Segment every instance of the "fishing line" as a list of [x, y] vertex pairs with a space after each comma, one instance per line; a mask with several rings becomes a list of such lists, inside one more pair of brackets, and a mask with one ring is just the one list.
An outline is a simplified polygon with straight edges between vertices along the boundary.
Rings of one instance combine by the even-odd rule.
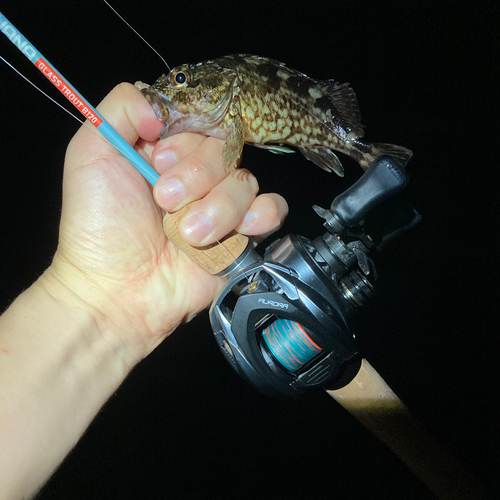
[[[134, 32], [134, 33], [158, 56], [167, 67], [170, 72], [171, 68], [163, 57], [143, 36], [128, 23], [110, 3], [106, 0], [101, 0]], [[233, 255], [227, 247], [221, 241], [216, 238], [211, 230], [204, 224], [202, 220], [198, 217], [198, 221], [208, 230], [210, 235], [215, 239], [218, 244], [224, 248], [224, 249], [233, 260], [233, 262], [237, 262], [237, 256]], [[179, 203], [177, 204], [182, 204], [183, 200], [173, 195], [174, 199]], [[252, 280], [245, 274], [246, 278], [249, 284]], [[238, 263], [235, 269], [241, 268], [241, 263]], [[188, 206], [184, 206], [189, 213], [191, 210]]]
[[25, 56], [64, 96], [74, 107], [122, 153], [127, 154], [132, 164], [146, 179], [149, 183], [154, 184], [159, 177], [158, 173], [147, 163], [95, 109], [62, 75], [14, 26], [0, 11], [0, 29], [5, 35]]
[[[20, 32], [0, 11], [0, 29], [6, 36], [64, 96], [86, 119], [84, 126], [89, 122], [93, 126], [92, 130], [96, 133], [100, 132], [105, 140], [119, 151], [139, 172], [153, 186], [160, 176], [140, 155], [95, 109], [62, 75]], [[211, 229], [198, 217], [198, 221], [203, 225], [214, 239], [235, 262], [238, 256], [232, 254], [227, 246], [215, 237]], [[19, 74], [52, 101], [54, 101], [24, 76], [2, 57], [2, 58], [15, 72]], [[61, 106], [69, 114], [79, 121], [79, 119]], [[183, 200], [177, 199], [179, 205]]]
[[279, 362], [290, 371], [294, 372], [298, 370], [314, 357], [324, 350], [314, 342], [306, 330], [300, 323], [287, 319], [279, 318], [266, 327], [262, 332], [262, 336], [266, 344]]
[[137, 31], [118, 13], [116, 9], [111, 6], [106, 0], [102, 0], [128, 27], [148, 46], [148, 47], [156, 53], [156, 54], [162, 61], [165, 64], [169, 71], [171, 71], [171, 69], [164, 58], [161, 55], [141, 34]]
[[[157, 55], [171, 72], [171, 68], [163, 57], [144, 37], [127, 22], [121, 14], [106, 0], [102, 0], [119, 18]], [[198, 217], [198, 221], [208, 230], [210, 235], [215, 238], [216, 242], [224, 248], [224, 249], [235, 262], [237, 261], [237, 257], [231, 253], [227, 247], [223, 243], [217, 239], [208, 227], [204, 224], [202, 220]], [[180, 204], [184, 201], [173, 195], [174, 199]], [[245, 274], [246, 278], [249, 284], [252, 280]], [[241, 268], [241, 263], [238, 263], [235, 269]], [[184, 206], [189, 213], [191, 210], [188, 206]]]
[[73, 118], [82, 124], [84, 124], [84, 121], [74, 115], [57, 101], [42, 90], [24, 75], [18, 70], [2, 56], [0, 56], [0, 59], [5, 63], [21, 77], [47, 98], [62, 109], [64, 111]]

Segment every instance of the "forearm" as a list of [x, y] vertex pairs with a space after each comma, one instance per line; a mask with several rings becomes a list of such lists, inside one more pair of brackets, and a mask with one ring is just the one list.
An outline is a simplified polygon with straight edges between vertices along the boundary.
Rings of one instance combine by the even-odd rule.
[[15, 301], [0, 319], [0, 499], [26, 498], [36, 492], [50, 476], [77, 442], [102, 406], [126, 377], [136, 362], [119, 339], [91, 309], [63, 288], [49, 271]]

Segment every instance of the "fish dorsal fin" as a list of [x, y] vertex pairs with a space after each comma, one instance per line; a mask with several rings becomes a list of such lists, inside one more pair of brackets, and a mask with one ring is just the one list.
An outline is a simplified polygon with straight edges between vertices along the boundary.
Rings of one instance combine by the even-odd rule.
[[334, 106], [342, 120], [353, 133], [360, 137], [362, 137], [364, 133], [364, 129], [361, 123], [361, 114], [355, 93], [348, 83], [339, 84], [338, 82], [328, 81], [323, 90], [326, 94], [331, 102]]

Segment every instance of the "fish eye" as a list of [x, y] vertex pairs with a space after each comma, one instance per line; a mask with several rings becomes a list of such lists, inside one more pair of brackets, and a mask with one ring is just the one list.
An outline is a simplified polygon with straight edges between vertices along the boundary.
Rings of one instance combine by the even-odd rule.
[[184, 86], [188, 84], [190, 80], [190, 73], [184, 70], [179, 70], [181, 71], [176, 71], [172, 73], [171, 78], [171, 84], [177, 87]]

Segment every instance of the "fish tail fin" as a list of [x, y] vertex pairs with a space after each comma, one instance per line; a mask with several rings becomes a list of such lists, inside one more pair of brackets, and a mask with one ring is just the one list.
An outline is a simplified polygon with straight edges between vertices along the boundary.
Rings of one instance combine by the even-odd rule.
[[409, 161], [413, 154], [410, 149], [392, 144], [382, 143], [372, 143], [371, 155], [375, 158], [385, 155], [387, 155], [393, 158], [401, 168], [405, 168], [408, 161]]

